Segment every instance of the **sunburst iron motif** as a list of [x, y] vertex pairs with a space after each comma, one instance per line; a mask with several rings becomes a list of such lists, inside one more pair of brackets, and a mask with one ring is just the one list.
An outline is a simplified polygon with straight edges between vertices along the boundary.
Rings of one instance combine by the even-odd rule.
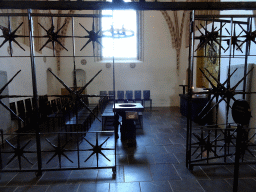
[[103, 152], [102, 154], [102, 150], [114, 150], [110, 148], [104, 148], [102, 147], [104, 144], [110, 137], [107, 138], [103, 143], [99, 145], [98, 142], [98, 132], [96, 135], [96, 145], [94, 145], [88, 141], [88, 140], [84, 138], [85, 141], [90, 144], [92, 148], [90, 149], [84, 150], [87, 151], [92, 151], [91, 155], [87, 158], [84, 162], [88, 161], [94, 154], [96, 154], [97, 162], [97, 167], [98, 165], [99, 154], [100, 154], [109, 161], [111, 160], [107, 158]]
[[240, 50], [242, 46], [242, 45], [247, 42], [249, 43], [249, 53], [250, 51], [251, 43], [252, 41], [255, 45], [256, 43], [255, 39], [256, 37], [256, 29], [255, 31], [251, 31], [251, 29], [248, 31], [245, 30], [241, 25], [242, 24], [237, 24], [242, 28], [243, 32], [247, 35], [240, 36], [245, 38], [245, 40], [238, 46]]
[[32, 165], [34, 164], [24, 155], [24, 153], [28, 152], [24, 150], [28, 144], [29, 144], [31, 140], [30, 140], [22, 147], [20, 147], [20, 143], [18, 141], [17, 147], [16, 147], [13, 145], [7, 140], [5, 140], [12, 148], [14, 150], [14, 154], [12, 158], [8, 161], [7, 165], [12, 162], [15, 158], [16, 157], [18, 157], [19, 165], [20, 168], [21, 166], [21, 157], [23, 157], [26, 161]]
[[[101, 121], [91, 110], [85, 103], [82, 99], [82, 98], [88, 96], [86, 95], [82, 95], [82, 94], [85, 89], [96, 77], [102, 70], [101, 70], [85, 85], [79, 90], [78, 91], [76, 85], [75, 88], [73, 90], [69, 87], [57, 76], [50, 70], [48, 69], [50, 73], [52, 73], [57, 80], [67, 89], [69, 93], [68, 97], [71, 99], [68, 105], [72, 103], [74, 103], [78, 104], [78, 102], [82, 104], [91, 114], [101, 122]], [[57, 97], [60, 95], [51, 95]]]
[[196, 27], [200, 33], [201, 35], [200, 37], [196, 37], [195, 39], [199, 39], [200, 41], [200, 42], [197, 47], [195, 51], [195, 52], [200, 49], [204, 47], [208, 44], [210, 46], [211, 46], [214, 51], [218, 51], [216, 50], [214, 50], [213, 42], [217, 43], [223, 50], [225, 50], [221, 45], [217, 39], [219, 36], [218, 31], [219, 33], [219, 31], [226, 23], [225, 24], [221, 26], [219, 30], [215, 31], [216, 28], [214, 28], [214, 24], [213, 22], [211, 31], [208, 31], [207, 28], [206, 28], [201, 24], [200, 24], [203, 29], [205, 30], [205, 35], [198, 27], [197, 25]]
[[198, 145], [198, 146], [193, 153], [192, 156], [197, 152], [200, 147], [201, 149], [201, 151], [196, 158], [196, 159], [200, 156], [205, 152], [207, 151], [207, 153], [212, 152], [213, 152], [216, 157], [218, 157], [217, 153], [216, 152], [213, 148], [214, 147], [216, 147], [213, 143], [219, 138], [220, 134], [215, 138], [211, 141], [210, 140], [210, 133], [204, 137], [203, 138], [203, 134], [202, 133], [200, 137], [199, 135], [195, 133], [191, 133], [197, 138], [198, 142], [197, 142], [192, 145]]
[[100, 35], [99, 34], [101, 30], [100, 30], [96, 32], [94, 28], [95, 28], [94, 25], [94, 19], [92, 25], [92, 29], [93, 30], [89, 31], [80, 23], [79, 22], [80, 26], [89, 34], [87, 36], [83, 36], [83, 38], [89, 38], [85, 45], [79, 50], [81, 51], [91, 42], [92, 42], [93, 48], [93, 55], [95, 55], [94, 51], [95, 47], [95, 43], [96, 41], [99, 45], [103, 46], [102, 45], [98, 39], [103, 37]]
[[54, 148], [53, 153], [54, 151], [54, 155], [48, 160], [46, 164], [48, 164], [54, 157], [58, 155], [59, 163], [60, 168], [61, 166], [61, 156], [63, 156], [67, 159], [72, 163], [74, 162], [64, 153], [66, 151], [65, 146], [70, 142], [68, 141], [63, 145], [61, 145], [60, 138], [59, 134], [58, 137], [58, 146], [57, 146], [53, 144], [46, 138], [46, 141]]
[[57, 43], [63, 48], [67, 51], [68, 51], [64, 46], [59, 40], [59, 38], [64, 38], [67, 36], [63, 36], [59, 35], [58, 34], [63, 27], [64, 27], [66, 23], [63, 24], [62, 27], [55, 32], [54, 31], [55, 28], [52, 22], [52, 26], [47, 30], [39, 23], [38, 23], [43, 30], [48, 34], [42, 37], [48, 37], [48, 39], [45, 44], [41, 47], [39, 51], [41, 51], [48, 43], [52, 42], [53, 50], [54, 52], [55, 48], [55, 42]]
[[[242, 30], [239, 35], [236, 35], [236, 25], [234, 28], [234, 35], [230, 37], [232, 38], [230, 39], [225, 40], [223, 41], [227, 41], [228, 46], [226, 50], [225, 49], [224, 54], [232, 45], [233, 52], [233, 56], [236, 49], [237, 50], [238, 50], [243, 53], [243, 52], [240, 45], [239, 46], [239, 42], [243, 42], [242, 41], [238, 39], [243, 32]], [[231, 35], [229, 31], [228, 31], [226, 27], [225, 29], [229, 35]]]
[[[209, 71], [207, 71], [211, 76], [217, 83], [217, 86], [214, 86], [214, 85], [210, 79], [206, 76], [202, 70], [201, 70], [204, 75], [207, 79], [211, 85], [213, 87], [210, 90], [209, 94], [213, 94], [213, 96], [210, 100], [202, 110], [199, 114], [199, 115], [203, 115], [201, 114], [204, 113], [206, 114], [201, 118], [204, 118], [215, 106], [219, 105], [220, 102], [224, 101], [228, 104], [227, 105], [226, 111], [228, 115], [228, 113], [230, 106], [230, 101], [232, 98], [235, 102], [236, 100], [234, 96], [237, 94], [246, 94], [246, 92], [240, 91], [236, 91], [236, 89], [239, 85], [247, 76], [251, 71], [252, 73], [253, 67], [244, 77], [239, 80], [235, 86], [231, 87], [230, 84], [230, 82], [231, 76], [235, 73], [236, 69], [231, 75], [229, 74], [225, 82], [224, 83], [220, 83]], [[215, 104], [207, 111], [209, 112], [205, 112], [205, 109], [209, 106], [211, 102], [215, 97], [217, 100]], [[220, 100], [217, 99], [221, 96]], [[225, 84], [227, 84], [226, 88], [225, 85]]]
[[[2, 93], [5, 89], [18, 74], [19, 73], [22, 71], [20, 70], [4, 85], [0, 90], [0, 104], [9, 111], [20, 120], [23, 122], [25, 121], [22, 119], [13, 111], [6, 105], [1, 101], [1, 99], [6, 98], [15, 97], [19, 97], [19, 96], [13, 95], [15, 96], [7, 95], [1, 95]], [[20, 98], [21, 97], [23, 96], [20, 96]]]
[[2, 31], [3, 35], [1, 36], [0, 37], [4, 37], [5, 39], [0, 46], [0, 48], [7, 42], [9, 42], [10, 51], [11, 57], [13, 52], [12, 46], [12, 42], [13, 42], [18, 45], [21, 49], [25, 51], [25, 50], [16, 40], [17, 37], [25, 37], [27, 36], [16, 35], [16, 33], [21, 26], [22, 26], [23, 22], [13, 31], [11, 31], [10, 22], [10, 20], [8, 20], [8, 28], [4, 27], [1, 25], [0, 24], [0, 28]]
[[225, 129], [220, 131], [223, 133], [224, 137], [223, 142], [224, 140], [224, 145], [221, 147], [219, 151], [220, 151], [226, 146], [227, 146], [228, 152], [229, 154], [229, 147], [232, 143], [233, 146], [236, 146], [234, 142], [232, 141], [237, 138], [235, 136], [234, 134], [236, 133], [236, 130]]

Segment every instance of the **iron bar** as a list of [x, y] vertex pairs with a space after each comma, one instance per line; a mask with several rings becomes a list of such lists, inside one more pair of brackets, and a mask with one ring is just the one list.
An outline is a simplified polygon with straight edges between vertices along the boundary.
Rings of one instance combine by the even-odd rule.
[[[190, 111], [191, 111], [191, 107], [192, 91], [193, 77], [192, 72], [193, 68], [194, 56], [193, 58], [194, 52], [194, 36], [195, 38], [194, 29], [194, 24], [195, 18], [194, 20], [195, 12], [193, 11], [191, 12], [190, 23], [190, 36], [189, 47], [189, 51], [188, 74], [188, 105], [187, 110]], [[190, 167], [188, 168], [191, 169], [190, 165], [191, 157], [191, 148], [192, 126], [191, 113], [188, 113], [187, 120], [187, 130], [186, 149], [186, 167]]]
[[32, 77], [33, 93], [33, 98], [34, 100], [33, 105], [35, 116], [34, 115], [33, 125], [35, 129], [36, 133], [36, 138], [37, 154], [38, 166], [38, 170], [37, 175], [40, 176], [42, 175], [42, 171], [41, 170], [42, 166], [41, 147], [40, 139], [39, 122], [39, 115], [38, 96], [37, 86], [36, 75], [36, 71], [34, 57], [34, 41], [32, 37], [33, 35], [33, 21], [31, 15], [30, 15], [32, 11], [28, 9], [29, 32], [30, 46], [31, 70]]
[[[48, 168], [50, 169], [43, 168], [40, 170], [45, 171], [61, 171], [76, 170], [80, 170], [95, 169], [103, 169], [116, 168], [113, 166], [104, 166], [100, 167], [88, 167], [72, 168], [64, 168], [62, 167], [61, 169], [55, 168], [56, 169]], [[20, 170], [10, 169], [8, 170], [4, 169], [0, 171], [1, 172], [35, 172], [38, 170], [36, 169], [24, 169]]]
[[[31, 13], [31, 17], [36, 17], [34, 16], [43, 17], [92, 17], [96, 18], [107, 17], [112, 17], [112, 15], [93, 14], [58, 14], [50, 13], [52, 14], [48, 13]], [[9, 17], [18, 16], [27, 16], [27, 14], [25, 13], [0, 13], [0, 17], [5, 16], [11, 16]]]
[[[250, 54], [250, 47], [251, 41], [246, 41], [246, 45], [245, 60], [244, 74], [244, 78], [245, 77], [246, 77], [247, 70], [248, 66], [248, 57]], [[252, 18], [248, 18], [247, 31], [250, 32], [252, 31]], [[246, 85], [247, 81], [246, 83], [247, 78], [245, 78], [244, 79], [243, 84], [243, 92], [246, 92]], [[243, 94], [243, 99], [245, 99], [245, 94]]]
[[242, 138], [242, 126], [240, 125], [238, 125], [237, 131], [236, 148], [235, 160], [234, 171], [233, 189], [233, 192], [237, 192], [238, 188], [238, 183], [239, 173], [239, 169], [240, 161], [239, 163], [240, 155], [241, 140]]
[[114, 3], [110, 2], [82, 1], [65, 1], [67, 2], [59, 1], [0, 1], [0, 9], [32, 9], [49, 10], [49, 9], [56, 10], [101, 10], [106, 9], [119, 10], [117, 9], [123, 10], [127, 9], [144, 10], [173, 10], [171, 11], [180, 10], [256, 10], [256, 3], [248, 1], [246, 2], [122, 2]]
[[[228, 14], [230, 15], [195, 15], [195, 19], [198, 20], [198, 19], [207, 20], [212, 20], [213, 16], [215, 18], [220, 18], [222, 19], [217, 19], [217, 21], [222, 22], [220, 21], [229, 23], [232, 21], [228, 20], [224, 20], [221, 18], [227, 18], [229, 19], [234, 17], [237, 18], [241, 18], [256, 17], [256, 15], [255, 14], [251, 14], [237, 15], [232, 15]], [[243, 21], [233, 21], [233, 23], [247, 24], [247, 22]]]
[[[232, 44], [233, 28], [233, 20], [235, 19], [231, 18], [231, 24], [230, 35], [231, 33], [230, 37], [229, 48], [230, 46], [229, 55], [229, 59], [228, 72], [228, 76], [229, 80], [227, 82], [227, 86], [226, 86], [229, 90], [230, 86], [231, 81], [230, 83], [231, 76], [230, 75], [230, 71], [232, 56]], [[227, 97], [226, 110], [226, 126], [228, 123], [229, 107], [230, 101], [230, 99], [232, 98]]]

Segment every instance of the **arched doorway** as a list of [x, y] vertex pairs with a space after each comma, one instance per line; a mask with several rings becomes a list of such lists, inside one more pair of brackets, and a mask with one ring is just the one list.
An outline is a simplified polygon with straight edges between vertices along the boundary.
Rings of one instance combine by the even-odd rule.
[[77, 79], [77, 86], [79, 87], [83, 87], [86, 83], [86, 75], [85, 71], [81, 69], [77, 69], [76, 71]]
[[[86, 82], [86, 72], [82, 69], [76, 69], [76, 73], [77, 87], [81, 87], [85, 86]], [[86, 94], [87, 93], [86, 90], [86, 88], [84, 93]]]

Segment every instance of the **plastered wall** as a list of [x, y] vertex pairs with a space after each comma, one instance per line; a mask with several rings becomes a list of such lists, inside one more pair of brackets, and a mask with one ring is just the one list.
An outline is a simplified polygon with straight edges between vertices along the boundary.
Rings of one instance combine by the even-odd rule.
[[[185, 74], [188, 64], [188, 49], [185, 49], [182, 45], [181, 56], [181, 60], [179, 76], [177, 75], [176, 64], [176, 51], [171, 44], [171, 38], [168, 26], [160, 11], [144, 11], [144, 61], [136, 63], [136, 68], [131, 68], [129, 63], [115, 63], [115, 86], [116, 90], [150, 90], [154, 108], [155, 107], [162, 106], [166, 107], [171, 106], [179, 106], [179, 94], [182, 93], [182, 88], [178, 86], [185, 80]], [[87, 94], [99, 94], [100, 91], [106, 91], [113, 90], [113, 65], [111, 62], [111, 68], [106, 68], [106, 63], [94, 62], [94, 58], [84, 58], [88, 61], [86, 65], [81, 65], [80, 61], [83, 58], [76, 58], [76, 68], [83, 69], [86, 73], [86, 79], [87, 83], [101, 68], [102, 70], [101, 74], [87, 87]], [[73, 62], [72, 58], [61, 58], [61, 66], [60, 75], [70, 87], [73, 85], [72, 80]], [[88, 40], [80, 39], [75, 41], [77, 47], [76, 54], [85, 55], [92, 55], [92, 43], [88, 44], [84, 50], [80, 53], [80, 49]], [[89, 30], [91, 30], [92, 20], [86, 18], [79, 21], [75, 21], [76, 33], [79, 29], [80, 36], [82, 34], [87, 35], [87, 33], [80, 27], [78, 23], [82, 23]], [[62, 51], [62, 55], [70, 55], [70, 52]], [[73, 44], [68, 44], [65, 46], [71, 46]], [[67, 48], [72, 51], [71, 47]], [[71, 34], [70, 30], [67, 34]], [[182, 12], [178, 14], [181, 16]]]

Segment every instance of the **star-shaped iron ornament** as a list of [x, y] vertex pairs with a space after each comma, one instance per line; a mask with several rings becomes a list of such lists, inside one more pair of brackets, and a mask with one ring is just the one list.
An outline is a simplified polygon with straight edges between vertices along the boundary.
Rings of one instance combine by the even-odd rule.
[[62, 27], [55, 32], [54, 33], [55, 26], [54, 28], [53, 21], [51, 27], [47, 30], [39, 23], [38, 23], [43, 30], [48, 34], [42, 37], [47, 37], [48, 39], [45, 44], [41, 47], [39, 51], [41, 51], [47, 44], [51, 42], [53, 47], [53, 53], [55, 49], [55, 42], [57, 43], [63, 48], [67, 51], [68, 51], [67, 48], [65, 48], [63, 44], [59, 41], [59, 38], [64, 38], [68, 36], [62, 36], [57, 34], [61, 31], [61, 30], [66, 24], [65, 22], [62, 26]]
[[215, 31], [215, 29], [218, 27], [214, 28], [214, 21], [212, 25], [212, 30], [210, 31], [206, 30], [208, 29], [206, 28], [201, 24], [200, 24], [203, 29], [205, 30], [205, 35], [198, 27], [197, 25], [196, 27], [200, 33], [202, 35], [198, 37], [195, 37], [195, 39], [199, 39], [200, 41], [200, 42], [197, 47], [195, 51], [195, 52], [200, 49], [206, 46], [207, 44], [212, 47], [212, 48], [215, 52], [218, 50], [215, 50], [213, 44], [214, 42], [218, 44], [223, 50], [226, 50], [222, 46], [217, 39], [219, 37], [219, 33], [218, 33], [221, 28], [224, 27], [224, 26], [226, 23], [221, 26], [219, 30]]
[[[238, 39], [243, 32], [242, 30], [239, 35], [236, 35], [236, 26], [234, 26], [234, 36], [231, 36], [231, 39], [227, 39], [223, 41], [227, 41], [228, 46], [226, 50], [224, 50], [224, 54], [232, 45], [233, 51], [233, 57], [234, 55], [235, 50], [238, 50], [243, 53], [243, 52], [240, 45], [239, 46], [239, 42], [243, 42], [242, 41]], [[229, 35], [231, 35], [227, 28], [225, 28], [225, 29]]]
[[32, 165], [34, 164], [23, 154], [27, 152], [29, 152], [24, 150], [26, 147], [31, 141], [30, 139], [23, 147], [20, 147], [20, 144], [18, 140], [17, 144], [18, 143], [16, 148], [14, 145], [13, 145], [7, 140], [5, 140], [11, 147], [14, 151], [14, 154], [10, 160], [8, 161], [7, 165], [12, 162], [15, 158], [16, 157], [18, 157], [19, 167], [21, 167], [21, 157], [23, 157], [26, 161]]
[[234, 134], [236, 133], [236, 130], [224, 129], [223, 131], [221, 128], [221, 132], [222, 132], [224, 136], [223, 141], [224, 141], [224, 145], [221, 147], [219, 151], [220, 151], [226, 146], [227, 146], [228, 152], [229, 154], [229, 147], [232, 143], [233, 146], [235, 146], [235, 143], [232, 141], [237, 138], [235, 136]]
[[[68, 90], [69, 94], [70, 95], [66, 96], [70, 98], [70, 100], [68, 104], [69, 106], [72, 103], [74, 103], [78, 105], [78, 103], [80, 103], [96, 118], [101, 122], [101, 121], [92, 111], [85, 103], [82, 99], [83, 97], [87, 97], [87, 95], [84, 95], [82, 94], [85, 89], [96, 77], [102, 70], [101, 70], [87, 83], [79, 90], [78, 91], [76, 86], [75, 87], [73, 90], [69, 87], [56, 75], [49, 69], [48, 69], [50, 73], [52, 73], [55, 78]], [[50, 95], [53, 96], [59, 97], [59, 95]], [[76, 83], [74, 84], [76, 85]]]
[[93, 56], [95, 56], [94, 50], [95, 48], [95, 42], [96, 42], [103, 47], [99, 40], [98, 39], [103, 37], [100, 35], [99, 34], [101, 30], [100, 30], [96, 32], [95, 30], [94, 23], [94, 19], [92, 25], [92, 29], [93, 30], [89, 31], [80, 23], [79, 22], [80, 26], [89, 34], [86, 36], [81, 37], [84, 38], [89, 38], [85, 45], [79, 50], [81, 51], [91, 42], [92, 42], [93, 48]]
[[58, 134], [58, 146], [57, 146], [53, 144], [46, 138], [46, 141], [55, 149], [51, 152], [54, 152], [54, 155], [48, 160], [46, 164], [48, 164], [54, 157], [58, 155], [59, 163], [60, 168], [61, 166], [61, 156], [63, 156], [67, 159], [72, 163], [74, 162], [63, 152], [67, 151], [67, 149], [65, 149], [65, 146], [70, 142], [68, 141], [62, 146], [60, 141], [60, 137]]
[[[223, 95], [223, 90], [225, 87], [226, 82], [227, 84], [228, 78], [224, 83], [220, 84], [218, 82], [216, 87], [214, 84], [202, 70], [201, 68], [200, 70], [204, 76], [208, 81], [211, 85], [212, 87], [213, 88], [207, 89], [205, 89], [209, 91], [206, 93], [213, 95], [210, 100], [209, 100], [205, 106], [198, 115], [200, 117], [203, 119], [211, 110], [210, 110], [206, 113], [205, 114], [205, 110], [208, 110], [209, 107], [214, 98], [216, 98], [216, 102], [218, 102], [220, 97]], [[217, 82], [219, 81], [206, 69], [205, 69], [212, 78]], [[230, 75], [230, 77], [234, 74], [237, 69]], [[227, 103], [226, 99], [223, 100]], [[202, 115], [203, 113], [203, 117]]]
[[5, 98], [18, 97], [27, 97], [25, 96], [9, 95], [1, 95], [2, 93], [5, 89], [11, 82], [21, 71], [20, 69], [4, 86], [0, 89], [0, 104], [9, 111], [20, 120], [23, 122], [25, 121], [22, 119], [12, 110], [5, 104], [3, 103], [1, 99]]
[[84, 138], [85, 141], [91, 145], [92, 149], [88, 149], [84, 151], [92, 151], [91, 155], [87, 158], [84, 162], [88, 161], [95, 153], [96, 155], [97, 161], [97, 165], [98, 167], [99, 154], [100, 154], [109, 161], [111, 160], [107, 158], [103, 152], [102, 154], [102, 150], [114, 150], [111, 148], [104, 148], [102, 147], [104, 144], [110, 137], [107, 138], [103, 143], [99, 145], [98, 142], [98, 134], [97, 132], [96, 139], [96, 145], [94, 145], [88, 141], [88, 140]]
[[[253, 68], [247, 72], [245, 76], [238, 81], [237, 84], [232, 87], [230, 86], [230, 82], [231, 76], [235, 73], [236, 69], [230, 76], [230, 71], [227, 78], [225, 82], [224, 83], [220, 83], [208, 70], [208, 72], [211, 76], [217, 83], [217, 87], [215, 87], [210, 79], [202, 72], [211, 85], [212, 87], [210, 94], [213, 94], [213, 97], [209, 100], [211, 101], [215, 98], [217, 98], [218, 101], [208, 110], [202, 118], [203, 118], [210, 113], [209, 112], [216, 106], [219, 105], [220, 102], [224, 101], [227, 103], [226, 112], [228, 114], [230, 106], [230, 101], [232, 98], [235, 102], [236, 100], [234, 96], [237, 94], [247, 94], [247, 92], [240, 91], [236, 91], [236, 89], [239, 85], [247, 76], [251, 71], [252, 73]], [[201, 114], [205, 112], [206, 106], [210, 106], [210, 102], [209, 101], [199, 114], [201, 115]], [[218, 98], [218, 97], [221, 97], [219, 101]], [[227, 85], [225, 88], [225, 84], [227, 84]]]
[[25, 37], [27, 36], [16, 35], [16, 33], [21, 26], [22, 26], [23, 22], [13, 31], [11, 31], [10, 21], [8, 18], [8, 28], [4, 27], [1, 25], [0, 24], [0, 28], [2, 31], [3, 35], [0, 36], [0, 37], [4, 37], [5, 39], [0, 46], [0, 48], [7, 42], [9, 42], [10, 51], [11, 57], [13, 52], [12, 46], [12, 42], [13, 42], [18, 45], [21, 49], [25, 51], [25, 49], [20, 45], [16, 39], [18, 37]]
[[249, 51], [250, 53], [251, 42], [254, 42], [256, 45], [255, 37], [256, 39], [256, 29], [255, 31], [251, 31], [251, 26], [249, 30], [250, 31], [245, 30], [241, 25], [240, 22], [238, 25], [242, 28], [243, 32], [247, 35], [240, 36], [245, 38], [245, 39], [238, 47], [240, 50], [242, 46], [242, 45], [247, 42], [249, 43]]
[[215, 138], [211, 141], [210, 140], [210, 133], [204, 137], [203, 138], [203, 134], [202, 133], [200, 137], [199, 135], [195, 133], [191, 133], [197, 138], [198, 142], [191, 144], [194, 145], [198, 145], [198, 146], [193, 153], [192, 156], [201, 148], [201, 153], [199, 153], [199, 154], [196, 158], [196, 159], [200, 156], [206, 151], [208, 152], [206, 153], [213, 152], [216, 157], [218, 157], [218, 156], [216, 152], [213, 148], [213, 147], [217, 147], [217, 146], [213, 144], [220, 136], [220, 134]]

